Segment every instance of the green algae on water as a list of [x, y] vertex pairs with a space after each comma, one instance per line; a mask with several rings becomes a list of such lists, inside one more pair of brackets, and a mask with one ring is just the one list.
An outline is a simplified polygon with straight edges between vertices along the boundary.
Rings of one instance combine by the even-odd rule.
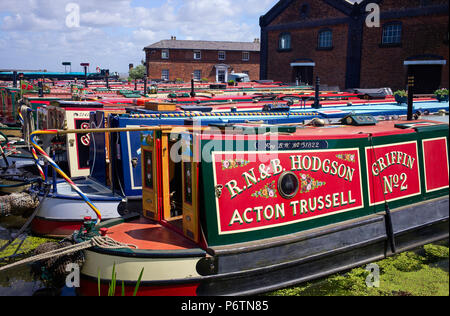
[[447, 240], [446, 245], [438, 244], [434, 244], [426, 245], [416, 251], [404, 252], [394, 256], [375, 262], [378, 265], [380, 274], [379, 283], [379, 287], [370, 287], [365, 283], [371, 271], [366, 270], [366, 266], [356, 268], [346, 273], [339, 274], [335, 274], [321, 280], [307, 283], [299, 286], [280, 290], [265, 294], [271, 296], [449, 296], [449, 249]]

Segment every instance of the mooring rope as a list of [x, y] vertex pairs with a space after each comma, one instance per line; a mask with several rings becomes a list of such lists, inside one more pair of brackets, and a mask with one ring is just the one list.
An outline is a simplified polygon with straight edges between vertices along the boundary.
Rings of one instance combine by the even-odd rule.
[[118, 242], [107, 236], [95, 236], [90, 240], [47, 252], [33, 256], [11, 264], [1, 267], [0, 268], [0, 272], [25, 264], [62, 256], [76, 252], [93, 247], [96, 247], [104, 249], [117, 249], [130, 248], [139, 249], [136, 245], [122, 243]]

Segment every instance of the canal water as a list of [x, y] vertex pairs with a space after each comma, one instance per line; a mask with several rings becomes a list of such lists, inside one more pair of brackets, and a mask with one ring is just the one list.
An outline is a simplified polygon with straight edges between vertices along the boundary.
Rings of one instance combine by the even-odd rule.
[[[0, 296], [76, 296], [76, 289], [65, 287], [61, 289], [55, 289], [49, 288], [41, 281], [34, 277], [30, 265], [23, 265], [0, 273]], [[291, 296], [295, 295], [308, 296], [329, 296], [338, 295], [339, 291], [333, 285], [330, 289], [330, 279], [324, 279], [317, 280], [299, 285], [304, 288], [296, 288], [269, 293], [266, 295], [285, 296]], [[9, 223], [5, 224], [4, 220], [0, 220], [0, 245], [18, 230]], [[434, 267], [438, 265], [440, 269], [447, 273], [446, 281], [448, 286], [448, 279], [449, 261], [448, 257], [444, 258], [437, 263], [429, 264]], [[425, 278], [423, 286], [427, 287], [427, 283], [437, 282], [430, 277], [430, 279]], [[423, 246], [414, 251], [416, 254], [423, 254]], [[444, 246], [448, 249], [448, 240], [443, 242]], [[359, 294], [350, 292], [348, 295], [357, 295]], [[24, 258], [23, 255], [20, 259]], [[34, 238], [29, 236], [28, 238]], [[41, 239], [39, 242], [43, 242]], [[2, 263], [0, 258], [0, 264]]]
[[[33, 277], [31, 269], [27, 264], [4, 272], [0, 272], [0, 296], [69, 296], [75, 296], [76, 293], [74, 288], [51, 289], [47, 288], [45, 284], [39, 280]], [[10, 219], [0, 219], [0, 245], [7, 240], [20, 229], [21, 225], [20, 220]], [[323, 293], [322, 288], [324, 283], [323, 279], [318, 281], [312, 282], [309, 288], [310, 293]], [[426, 119], [430, 119], [442, 122], [449, 124], [449, 116], [431, 116], [422, 118]], [[444, 269], [448, 272], [449, 261], [448, 258], [440, 263]], [[0, 266], [2, 262], [1, 255], [0, 257]], [[308, 291], [303, 293], [308, 295]], [[27, 236], [23, 236], [20, 238], [24, 238]]]

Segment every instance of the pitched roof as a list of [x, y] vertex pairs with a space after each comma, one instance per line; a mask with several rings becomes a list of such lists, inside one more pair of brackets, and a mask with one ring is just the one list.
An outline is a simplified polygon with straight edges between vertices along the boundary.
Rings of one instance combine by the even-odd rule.
[[260, 51], [260, 42], [238, 42], [216, 41], [207, 41], [185, 40], [163, 40], [145, 47], [144, 50], [149, 49], [186, 49], [193, 50], [191, 49], [206, 50], [213, 50], [236, 51]]

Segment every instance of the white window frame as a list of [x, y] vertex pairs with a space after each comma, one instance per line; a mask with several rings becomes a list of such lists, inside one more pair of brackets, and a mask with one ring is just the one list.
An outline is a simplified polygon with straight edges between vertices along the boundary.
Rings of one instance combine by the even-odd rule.
[[[170, 53], [169, 55], [169, 50], [165, 49], [161, 51], [161, 58], [164, 59], [169, 59]], [[166, 57], [165, 55], [166, 53]]]
[[[199, 50], [194, 50], [193, 54], [195, 55], [193, 56], [194, 60], [201, 60], [201, 51]], [[198, 53], [198, 57], [197, 55]]]
[[393, 45], [397, 44], [401, 44], [402, 40], [402, 24], [400, 23], [391, 23], [383, 26], [382, 37], [382, 44]]
[[194, 80], [201, 80], [202, 78], [202, 71], [200, 70], [194, 70], [193, 75], [194, 73]]
[[327, 30], [322, 30], [319, 32], [318, 41], [318, 48], [321, 49], [328, 48], [332, 48], [333, 46], [333, 35], [332, 30]]
[[250, 59], [250, 52], [242, 52], [242, 60], [245, 61], [249, 61]]
[[218, 60], [222, 61], [225, 60], [226, 60], [226, 52], [224, 51], [218, 51]]
[[162, 70], [161, 79], [167, 81], [170, 79], [170, 70], [168, 69], [164, 69]]

